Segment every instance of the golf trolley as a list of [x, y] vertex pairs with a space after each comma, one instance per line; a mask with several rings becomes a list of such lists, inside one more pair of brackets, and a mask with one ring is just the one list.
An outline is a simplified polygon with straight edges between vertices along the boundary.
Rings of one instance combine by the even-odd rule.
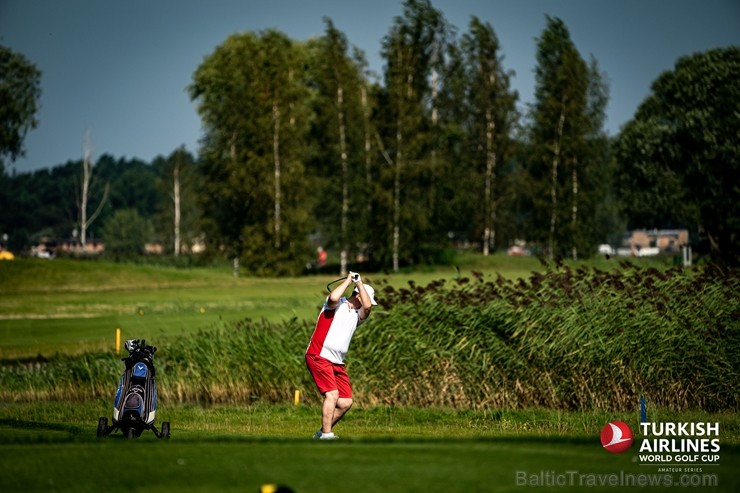
[[113, 413], [113, 424], [109, 427], [107, 417], [99, 417], [97, 432], [97, 437], [107, 436], [119, 428], [126, 438], [135, 438], [140, 436], [144, 430], [151, 430], [159, 439], [170, 439], [170, 422], [162, 422], [161, 433], [154, 425], [157, 401], [157, 394], [155, 378], [155, 368], [153, 362], [153, 356], [158, 348], [146, 345], [145, 340], [129, 340], [124, 344], [130, 355], [123, 359], [125, 370], [121, 377], [114, 402]]

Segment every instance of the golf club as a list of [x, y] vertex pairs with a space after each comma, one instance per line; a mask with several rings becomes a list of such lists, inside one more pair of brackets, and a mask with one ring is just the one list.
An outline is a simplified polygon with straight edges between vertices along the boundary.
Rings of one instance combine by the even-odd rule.
[[[341, 277], [327, 284], [327, 289], [331, 294], [332, 289], [331, 286], [336, 283], [342, 281], [346, 279], [346, 277]], [[356, 281], [358, 279], [359, 275], [360, 274], [353, 274], [352, 279]]]

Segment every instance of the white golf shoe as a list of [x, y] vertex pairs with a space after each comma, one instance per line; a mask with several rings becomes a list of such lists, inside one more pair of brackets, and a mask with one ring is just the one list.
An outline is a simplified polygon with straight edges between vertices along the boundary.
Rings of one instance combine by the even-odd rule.
[[331, 432], [329, 433], [324, 433], [320, 430], [314, 434], [313, 439], [320, 440], [334, 440], [340, 438]]

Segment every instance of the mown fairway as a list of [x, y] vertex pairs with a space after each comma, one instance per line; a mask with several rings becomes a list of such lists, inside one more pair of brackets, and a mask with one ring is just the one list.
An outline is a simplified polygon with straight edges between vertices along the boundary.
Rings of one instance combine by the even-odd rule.
[[[127, 492], [131, 491], [174, 492], [256, 492], [261, 484], [276, 482], [291, 486], [295, 492], [323, 492], [340, 488], [355, 492], [504, 492], [529, 490], [516, 482], [518, 470], [526, 474], [573, 474], [571, 481], [558, 487], [552, 483], [545, 491], [562, 490], [611, 491], [614, 487], [591, 487], [600, 481], [599, 476], [639, 475], [647, 472], [623, 456], [606, 457], [598, 445], [526, 439], [495, 441], [460, 440], [436, 441], [360, 441], [325, 444], [301, 440], [227, 439], [223, 440], [195, 441], [175, 441], [165, 444], [122, 442], [53, 444], [29, 446], [4, 446], [1, 451], [4, 464], [0, 487], [5, 491]], [[727, 481], [721, 487], [701, 489], [696, 491], [736, 491], [738, 484]], [[729, 479], [729, 475], [721, 475], [720, 480]]]
[[100, 262], [78, 262], [67, 260], [57, 260], [50, 262], [29, 260], [0, 265], [1, 294], [0, 301], [0, 357], [10, 357], [113, 348], [116, 328], [121, 328], [123, 338], [153, 338], [165, 334], [175, 335], [193, 332], [201, 328], [246, 317], [259, 318], [264, 317], [275, 320], [308, 316], [315, 311], [316, 299], [321, 295], [321, 281], [314, 278], [283, 280], [234, 278], [228, 270], [204, 269], [184, 270], [142, 266], [121, 266]]
[[[291, 326], [265, 327], [233, 332], [234, 339], [201, 341], [198, 334], [229, 334], [234, 321], [250, 318], [276, 322], [313, 319], [331, 276], [278, 279], [233, 278], [229, 269], [177, 269], [89, 262], [27, 260], [0, 264], [0, 357], [5, 365], [3, 399], [0, 403], [0, 492], [51, 491], [254, 492], [264, 483], [287, 484], [299, 493], [341, 489], [355, 492], [570, 491], [671, 491], [687, 488], [697, 491], [740, 491], [740, 421], [734, 412], [672, 411], [649, 407], [650, 420], [721, 423], [720, 465], [702, 467], [700, 471], [661, 472], [658, 465], [640, 465], [637, 460], [639, 439], [626, 454], [616, 455], [604, 451], [598, 439], [602, 427], [611, 420], [623, 420], [637, 430], [639, 415], [637, 402], [625, 410], [567, 411], [535, 407], [516, 410], [487, 406], [419, 407], [382, 403], [382, 394], [368, 388], [362, 392], [377, 395], [375, 404], [359, 401], [337, 430], [341, 441], [320, 444], [309, 439], [318, 426], [319, 412], [315, 390], [303, 381], [301, 405], [292, 406], [292, 381], [282, 387], [271, 383], [256, 396], [255, 402], [220, 405], [173, 402], [172, 387], [183, 383], [172, 376], [178, 361], [199, 358], [204, 349], [222, 355], [224, 341], [240, 344], [261, 344], [261, 353]], [[97, 417], [111, 415], [111, 403], [121, 366], [113, 352], [115, 327], [122, 327], [123, 336], [166, 342], [160, 358], [162, 395], [156, 422], [172, 421], [172, 440], [160, 442], [150, 433], [132, 442], [118, 434], [99, 440], [94, 437]], [[543, 269], [535, 259], [495, 257], [490, 259], [462, 258], [460, 274], [452, 268], [367, 277], [398, 287], [469, 275], [471, 270], [480, 270], [489, 278], [499, 273], [508, 279], [525, 278]], [[210, 396], [220, 384], [233, 383], [232, 398], [239, 399], [240, 375], [221, 375], [229, 360], [221, 356], [214, 360], [217, 375], [191, 377], [193, 387]], [[359, 388], [371, 381], [360, 356], [370, 357], [365, 339], [357, 339], [354, 363]], [[47, 369], [38, 363], [18, 365], [17, 359], [40, 354], [50, 357]], [[61, 380], [69, 391], [81, 386], [74, 399], [50, 392]], [[404, 384], [423, 383], [419, 376], [408, 372]], [[93, 364], [102, 364], [106, 374], [89, 375]], [[57, 352], [82, 355], [73, 359], [51, 358]], [[380, 312], [376, 329], [393, 318]], [[723, 389], [735, 389], [733, 377], [728, 377]], [[595, 262], [595, 266], [609, 270], [617, 265]], [[207, 369], [211, 360], [204, 357], [198, 364]], [[274, 376], [277, 383], [288, 373], [282, 370]], [[412, 366], [399, 360], [395, 370]], [[295, 334], [304, 345], [305, 333]], [[399, 327], [398, 338], [409, 331]], [[301, 367], [298, 379], [307, 377]], [[13, 402], [22, 393], [23, 401]]]
[[[40, 491], [110, 492], [141, 491], [166, 492], [254, 492], [264, 483], [288, 484], [297, 493], [326, 491], [339, 487], [358, 492], [500, 492], [529, 490], [528, 486], [541, 491], [612, 491], [605, 481], [650, 481], [653, 486], [638, 491], [672, 491], [680, 481], [689, 481], [697, 491], [736, 491], [740, 484], [736, 468], [740, 451], [734, 446], [723, 446], [721, 466], [704, 467], [702, 474], [663, 473], [656, 467], [636, 464], [636, 446], [622, 456], [604, 452], [597, 437], [602, 420], [616, 418], [635, 422], [635, 417], [541, 411], [479, 413], [444, 410], [357, 408], [340, 427], [344, 435], [339, 441], [318, 443], [307, 437], [317, 419], [317, 410], [306, 406], [272, 405], [235, 408], [161, 407], [161, 419], [172, 420], [172, 438], [167, 442], [157, 441], [151, 433], [127, 442], [119, 433], [100, 440], [94, 438], [96, 414], [108, 409], [107, 403], [71, 404], [0, 406], [0, 491]], [[737, 431], [737, 421], [727, 414], [719, 418]], [[683, 419], [701, 418], [699, 414], [688, 414]], [[625, 485], [624, 491], [636, 490]]]
[[[281, 279], [233, 277], [230, 267], [182, 269], [136, 265], [121, 265], [104, 262], [57, 259], [52, 261], [29, 259], [0, 263], [0, 358], [46, 355], [59, 351], [75, 353], [113, 348], [116, 327], [120, 327], [124, 338], [143, 338], [153, 340], [162, 335], [181, 335], [195, 332], [199, 329], [247, 318], [276, 321], [294, 318], [313, 319], [326, 293], [326, 284], [338, 276], [328, 275]], [[542, 269], [536, 259], [495, 257], [482, 263], [477, 257], [460, 259], [464, 276], [471, 269], [489, 268], [512, 278], [528, 276], [532, 270]], [[367, 275], [369, 282], [382, 279], [394, 285], [404, 285], [410, 278], [421, 284], [440, 278], [454, 279], [459, 273], [451, 266], [421, 272]]]

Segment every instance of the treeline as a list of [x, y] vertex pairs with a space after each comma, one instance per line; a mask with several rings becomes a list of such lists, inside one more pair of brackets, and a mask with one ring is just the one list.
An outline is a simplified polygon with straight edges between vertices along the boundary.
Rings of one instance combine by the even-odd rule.
[[[173, 183], [173, 170], [176, 166], [182, 168], [180, 180], [183, 191], [183, 204], [180, 209], [182, 245], [192, 244], [201, 235], [200, 218], [194, 182], [197, 170], [195, 157], [183, 149], [178, 149], [166, 158], [160, 157], [150, 162], [133, 159], [117, 159], [107, 154], [100, 157], [93, 168], [93, 175], [89, 185], [88, 199], [90, 216], [101, 205], [99, 213], [87, 230], [87, 242], [103, 241], [113, 257], [143, 254], [145, 242], [161, 242], [171, 254], [174, 248], [174, 215], [172, 195]], [[72, 161], [49, 169], [4, 176], [3, 201], [10, 204], [0, 210], [3, 231], [8, 232], [8, 248], [20, 253], [45, 239], [57, 241], [80, 241], [80, 212], [82, 189], [82, 161]]]
[[[561, 19], [548, 17], [537, 41], [534, 102], [520, 114], [502, 49], [492, 26], [474, 17], [461, 35], [428, 0], [407, 0], [382, 41], [383, 74], [371, 74], [364, 56], [328, 18], [323, 36], [304, 41], [293, 40], [276, 30], [231, 35], [201, 62], [188, 89], [202, 119], [204, 131], [198, 157], [180, 150], [151, 164], [102, 157], [93, 169], [98, 181], [91, 190], [90, 211], [110, 190], [93, 232], [114, 235], [129, 225], [127, 237], [144, 230], [165, 239], [169, 252], [200, 238], [210, 252], [238, 259], [254, 274], [284, 274], [300, 271], [318, 243], [339, 252], [342, 268], [358, 254], [388, 268], [438, 260], [442, 251], [452, 245], [470, 245], [487, 254], [522, 238], [545, 255], [579, 258], [594, 254], [597, 243], [616, 242], [626, 228], [687, 227], [718, 260], [738, 262], [740, 191], [729, 177], [739, 174], [740, 49], [733, 47], [685, 57], [653, 84], [652, 92], [617, 138], [610, 138], [603, 129], [609, 90], [606, 76], [593, 57], [584, 60]], [[81, 229], [79, 200], [72, 162], [62, 169], [3, 178], [18, 193], [9, 198], [2, 225], [14, 243], [50, 228], [65, 231]], [[175, 223], [185, 215], [191, 218], [187, 224]], [[72, 173], [62, 181], [53, 175]]]

